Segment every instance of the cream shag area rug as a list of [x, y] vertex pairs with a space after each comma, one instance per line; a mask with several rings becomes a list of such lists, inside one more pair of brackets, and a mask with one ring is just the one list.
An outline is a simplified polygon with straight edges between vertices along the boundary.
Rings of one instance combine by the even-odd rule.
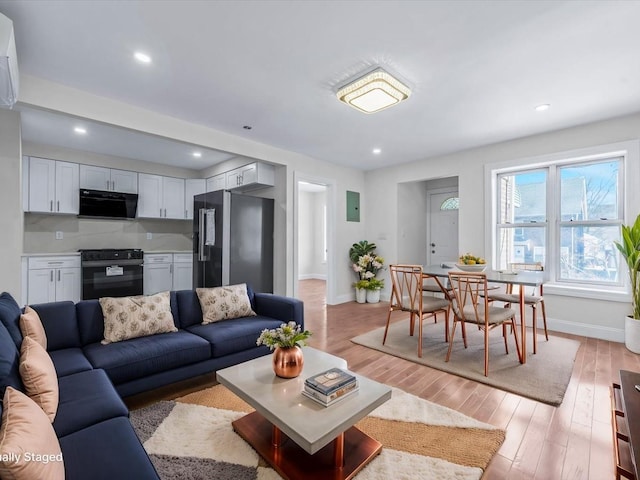
[[[424, 400], [394, 388], [392, 398], [356, 425], [361, 430], [383, 443], [383, 451], [355, 477], [359, 480], [457, 479], [462, 480], [480, 479], [484, 470], [504, 440], [506, 432], [455, 411]], [[131, 421], [162, 479], [274, 480], [282, 478], [263, 461], [251, 447], [232, 430], [231, 422], [254, 410], [220, 384], [170, 402], [165, 401], [131, 412]]]

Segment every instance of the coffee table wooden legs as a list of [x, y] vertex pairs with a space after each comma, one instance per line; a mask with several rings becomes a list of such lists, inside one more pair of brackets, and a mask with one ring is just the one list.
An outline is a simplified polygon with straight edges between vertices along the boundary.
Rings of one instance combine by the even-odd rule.
[[278, 428], [269, 422], [256, 411], [232, 422], [234, 430], [245, 440], [284, 478], [288, 480], [347, 480], [352, 478], [382, 450], [382, 444], [354, 427], [341, 434], [332, 442], [314, 454], [309, 454], [291, 440]]

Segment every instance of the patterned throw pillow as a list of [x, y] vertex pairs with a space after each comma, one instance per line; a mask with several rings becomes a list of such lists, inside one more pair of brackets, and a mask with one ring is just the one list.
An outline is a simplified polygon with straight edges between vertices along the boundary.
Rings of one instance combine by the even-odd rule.
[[168, 291], [148, 296], [137, 296], [116, 298], [110, 297], [104, 297], [99, 299], [104, 318], [104, 338], [101, 343], [106, 344], [144, 336], [177, 331], [170, 306], [170, 296]]
[[247, 287], [244, 283], [242, 284], [210, 288], [197, 288], [196, 292], [199, 299], [203, 315], [203, 320], [202, 324], [207, 324], [222, 320], [252, 316], [256, 315], [251, 306], [247, 291]]

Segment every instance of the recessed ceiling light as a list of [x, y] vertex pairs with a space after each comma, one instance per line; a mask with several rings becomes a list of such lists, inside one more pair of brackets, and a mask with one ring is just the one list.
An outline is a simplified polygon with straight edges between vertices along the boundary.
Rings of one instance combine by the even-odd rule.
[[142, 52], [135, 52], [134, 54], [134, 58], [138, 61], [142, 63], [148, 64], [151, 63], [151, 57], [148, 55]]
[[381, 149], [379, 148], [375, 148], [372, 150], [373, 154], [377, 154], [376, 155], [381, 153]]
[[81, 127], [74, 127], [74, 131], [75, 133], [83, 135], [87, 133], [87, 130], [85, 128]]
[[535, 107], [535, 110], [540, 112], [541, 111], [545, 111], [549, 109], [551, 105], [549, 104], [542, 104]]
[[192, 156], [197, 158], [201, 158], [202, 157], [202, 153], [198, 151], [196, 151], [192, 153]]

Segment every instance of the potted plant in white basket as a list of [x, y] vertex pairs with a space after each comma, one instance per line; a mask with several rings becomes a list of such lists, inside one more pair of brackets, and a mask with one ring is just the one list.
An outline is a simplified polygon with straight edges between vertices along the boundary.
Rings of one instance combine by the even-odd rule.
[[380, 291], [384, 286], [384, 281], [374, 277], [370, 279], [366, 288], [366, 299], [367, 303], [378, 303], [380, 300]]
[[[376, 245], [365, 240], [353, 244], [349, 252], [349, 256], [352, 263], [352, 268], [358, 277], [358, 281], [353, 284], [356, 290], [356, 301], [359, 303], [364, 303], [369, 291], [377, 291], [378, 301], [379, 299], [380, 288], [382, 288], [381, 282], [375, 278], [378, 271], [383, 268], [384, 259], [374, 253]], [[371, 280], [376, 280], [372, 285]], [[375, 293], [371, 295], [375, 296]]]
[[622, 242], [613, 242], [622, 255], [628, 266], [630, 282], [632, 302], [632, 309], [633, 313], [625, 318], [625, 346], [631, 351], [635, 353], [640, 353], [640, 249], [640, 215], [638, 215], [633, 225], [627, 226], [622, 224]]
[[366, 300], [369, 283], [369, 280], [363, 279], [354, 282], [353, 286], [355, 287], [356, 295], [356, 303], [366, 303]]

